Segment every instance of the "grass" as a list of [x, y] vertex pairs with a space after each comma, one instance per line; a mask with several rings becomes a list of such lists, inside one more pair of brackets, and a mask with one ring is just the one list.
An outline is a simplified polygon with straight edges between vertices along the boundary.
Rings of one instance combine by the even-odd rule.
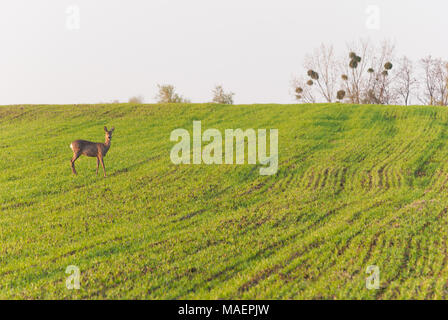
[[[355, 105], [142, 105], [110, 105], [40, 106], [0, 106], [0, 298], [40, 299], [125, 298], [148, 299], [262, 299], [442, 299], [448, 296], [447, 214], [448, 190], [448, 109], [440, 107], [359, 106]], [[279, 129], [279, 170], [275, 176], [259, 176], [257, 165], [173, 165], [170, 160], [170, 132], [176, 128], [187, 128], [191, 133], [193, 120], [202, 120], [202, 129], [273, 128]], [[96, 159], [81, 157], [77, 162], [78, 177], [72, 176], [69, 163], [72, 154], [68, 144], [75, 139], [104, 140], [103, 125], [116, 126], [111, 148], [105, 160], [109, 177], [95, 176]], [[81, 290], [67, 290], [65, 268], [74, 264], [81, 269]], [[380, 290], [366, 290], [366, 267], [375, 264], [380, 268]]]

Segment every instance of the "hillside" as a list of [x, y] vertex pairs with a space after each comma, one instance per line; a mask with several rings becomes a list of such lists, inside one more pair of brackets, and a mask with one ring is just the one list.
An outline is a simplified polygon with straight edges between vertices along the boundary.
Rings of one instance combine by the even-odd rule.
[[[359, 106], [349, 105], [137, 105], [31, 106], [0, 107], [0, 298], [135, 298], [139, 299], [214, 298], [258, 299], [321, 298], [329, 299], [446, 298], [448, 294], [447, 216], [448, 200], [448, 109], [440, 107]], [[174, 143], [169, 140], [172, 129], [183, 128], [191, 131], [193, 120], [201, 120], [203, 129], [276, 128], [279, 134], [279, 167], [276, 175], [260, 176], [259, 165], [174, 165], [169, 158]], [[69, 145], [75, 138], [104, 142], [104, 125], [115, 127], [111, 148], [105, 160], [108, 177], [95, 176], [96, 159], [81, 157], [76, 163], [78, 176], [72, 176], [69, 162], [72, 155]], [[81, 269], [81, 290], [66, 290], [65, 268], [74, 264]], [[366, 290], [366, 267], [375, 264], [380, 268], [380, 290]]]

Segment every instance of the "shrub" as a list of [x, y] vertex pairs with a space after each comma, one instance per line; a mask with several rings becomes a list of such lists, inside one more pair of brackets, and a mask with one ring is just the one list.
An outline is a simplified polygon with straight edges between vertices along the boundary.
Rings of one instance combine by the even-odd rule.
[[128, 103], [135, 104], [142, 104], [144, 99], [142, 96], [134, 96], [130, 98], [129, 97]]
[[158, 93], [156, 97], [158, 103], [189, 103], [190, 101], [181, 96], [175, 92], [175, 87], [172, 85], [157, 85], [158, 87]]
[[221, 85], [217, 85], [213, 90], [213, 100], [211, 100], [215, 103], [222, 104], [233, 104], [233, 96], [236, 95], [232, 92], [227, 92], [229, 93], [224, 92], [224, 91]]

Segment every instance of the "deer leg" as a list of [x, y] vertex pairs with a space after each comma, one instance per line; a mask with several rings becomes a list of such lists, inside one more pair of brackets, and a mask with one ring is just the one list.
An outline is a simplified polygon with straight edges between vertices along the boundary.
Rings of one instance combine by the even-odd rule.
[[81, 154], [82, 153], [74, 153], [74, 154], [71, 160], [71, 166], [73, 174], [75, 174], [76, 176], [77, 172], [76, 171], [74, 162], [78, 159]]
[[106, 176], [106, 172], [103, 158], [101, 157], [100, 156], [100, 161], [103, 169], [104, 175], [105, 178]]
[[97, 162], [96, 173], [98, 176], [99, 165], [100, 161], [98, 156], [97, 158]]

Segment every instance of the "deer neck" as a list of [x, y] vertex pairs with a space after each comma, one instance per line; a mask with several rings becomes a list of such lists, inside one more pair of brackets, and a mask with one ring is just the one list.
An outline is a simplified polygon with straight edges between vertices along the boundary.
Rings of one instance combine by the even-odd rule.
[[109, 149], [111, 144], [111, 143], [110, 139], [107, 139], [107, 137], [104, 144], [105, 148], [106, 153]]

